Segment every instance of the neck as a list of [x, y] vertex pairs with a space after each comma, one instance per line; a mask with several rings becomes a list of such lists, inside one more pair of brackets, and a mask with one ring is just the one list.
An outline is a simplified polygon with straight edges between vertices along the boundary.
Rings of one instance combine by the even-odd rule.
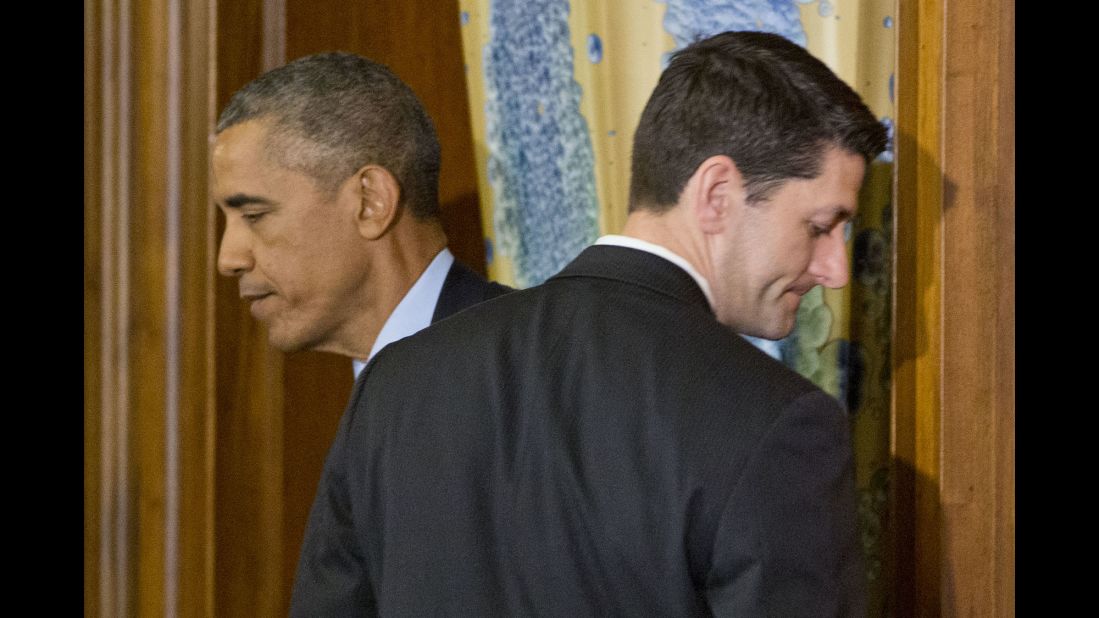
[[421, 220], [405, 215], [381, 238], [369, 242], [363, 275], [360, 280], [358, 294], [358, 306], [362, 308], [342, 329], [341, 336], [331, 345], [317, 349], [360, 359], [367, 358], [381, 330], [396, 307], [438, 254], [446, 247], [447, 240], [438, 219]]
[[659, 245], [675, 253], [683, 258], [700, 274], [709, 281], [713, 281], [713, 256], [704, 237], [691, 222], [684, 220], [686, 209], [677, 205], [670, 210], [662, 213], [640, 210], [630, 213], [621, 235], [629, 236]]

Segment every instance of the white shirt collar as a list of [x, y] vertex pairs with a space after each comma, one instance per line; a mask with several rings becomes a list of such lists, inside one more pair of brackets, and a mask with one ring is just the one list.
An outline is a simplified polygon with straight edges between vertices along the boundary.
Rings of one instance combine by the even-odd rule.
[[699, 285], [711, 307], [715, 306], [714, 301], [709, 283], [686, 259], [663, 246], [633, 237], [621, 235], [604, 235], [593, 244], [627, 247], [647, 252], [666, 259], [686, 271]]
[[440, 251], [405, 295], [387, 319], [380, 332], [366, 360], [353, 359], [353, 367], [356, 378], [374, 355], [388, 344], [416, 333], [430, 325], [445, 280], [454, 261], [454, 255], [445, 247]]

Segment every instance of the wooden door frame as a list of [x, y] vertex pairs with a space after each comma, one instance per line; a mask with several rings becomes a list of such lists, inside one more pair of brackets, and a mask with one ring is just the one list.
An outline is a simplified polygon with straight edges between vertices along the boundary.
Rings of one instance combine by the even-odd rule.
[[892, 448], [893, 609], [896, 616], [1014, 616], [1014, 352], [1014, 0], [976, 0], [960, 3], [899, 0], [896, 75], [896, 145]]

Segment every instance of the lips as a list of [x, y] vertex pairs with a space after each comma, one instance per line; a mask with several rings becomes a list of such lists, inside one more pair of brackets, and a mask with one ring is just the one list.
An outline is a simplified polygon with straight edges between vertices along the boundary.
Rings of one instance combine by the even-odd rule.
[[262, 320], [265, 313], [263, 309], [265, 304], [265, 300], [275, 295], [274, 292], [263, 289], [252, 288], [250, 289], [241, 289], [240, 296], [243, 300], [250, 302], [250, 311], [255, 319]]
[[261, 283], [257, 284], [242, 280], [239, 286], [239, 295], [241, 299], [249, 301], [258, 300], [275, 292]]
[[241, 298], [246, 301], [254, 301], [259, 300], [268, 296], [272, 294], [272, 292], [244, 292], [242, 291], [240, 295]]

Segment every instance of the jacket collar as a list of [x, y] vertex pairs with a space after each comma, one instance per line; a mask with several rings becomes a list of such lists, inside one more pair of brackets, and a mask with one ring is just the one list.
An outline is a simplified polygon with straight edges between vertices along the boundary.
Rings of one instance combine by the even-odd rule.
[[708, 313], [713, 313], [704, 293], [692, 277], [680, 267], [657, 255], [636, 249], [609, 245], [595, 245], [587, 248], [572, 262], [549, 280], [585, 277], [603, 278], [639, 286], [677, 299], [685, 303], [701, 305]]

